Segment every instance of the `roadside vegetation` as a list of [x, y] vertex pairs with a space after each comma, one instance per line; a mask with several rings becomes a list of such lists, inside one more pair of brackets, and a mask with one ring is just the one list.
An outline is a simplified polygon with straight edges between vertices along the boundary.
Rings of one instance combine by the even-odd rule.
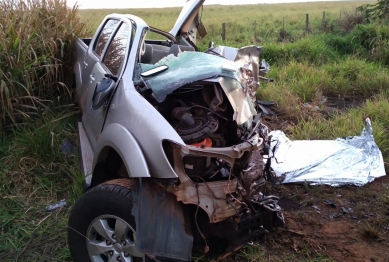
[[[69, 75], [72, 42], [77, 38], [94, 31], [105, 15], [113, 12], [137, 14], [152, 26], [169, 31], [180, 13], [180, 8], [107, 10], [79, 10], [67, 7], [62, 0], [42, 0], [18, 1], [5, 0], [0, 2], [0, 35], [2, 39], [0, 46], [0, 130], [2, 136], [0, 144], [0, 223], [1, 227], [0, 250], [0, 261], [70, 261], [65, 235], [68, 212], [72, 204], [81, 194], [82, 177], [76, 148], [74, 153], [62, 153], [63, 143], [78, 144], [76, 131], [77, 111], [71, 103]], [[209, 35], [199, 41], [200, 49], [205, 50], [211, 40], [217, 45], [243, 46], [254, 44], [264, 46], [261, 58], [265, 58], [272, 67], [268, 76], [274, 79], [274, 83], [262, 83], [258, 93], [259, 99], [277, 101], [276, 116], [264, 118], [264, 122], [273, 129], [281, 129], [294, 139], [329, 139], [361, 134], [364, 118], [371, 117], [375, 138], [387, 164], [389, 155], [389, 39], [387, 15], [379, 5], [388, 1], [346, 1], [332, 2], [239, 6], [205, 6], [202, 16]], [[386, 235], [389, 229], [388, 209], [389, 205], [388, 179], [361, 188], [346, 187], [342, 189], [302, 186], [268, 188], [271, 193], [292, 196], [294, 200], [310, 208], [338, 195], [358, 203], [352, 216], [359, 218], [350, 224], [363, 245], [372, 245], [377, 251], [388, 249]], [[302, 230], [297, 232], [282, 232], [265, 240], [265, 245], [252, 245], [236, 255], [236, 261], [330, 261], [342, 259], [342, 250], [339, 257], [317, 239], [305, 239]], [[302, 223], [304, 227], [321, 228], [327, 224], [307, 211], [287, 214], [287, 220], [293, 223]], [[65, 198], [68, 205], [53, 212], [46, 212], [45, 206], [55, 203]], [[221, 39], [221, 23], [226, 23], [226, 40]], [[309, 13], [309, 29], [306, 28], [305, 14]], [[373, 217], [370, 213], [380, 214]]]
[[28, 119], [49, 103], [55, 98], [70, 92], [68, 88], [69, 82], [69, 75], [72, 44], [79, 35], [85, 34], [85, 24], [81, 22], [76, 9], [71, 9], [66, 6], [66, 2], [62, 0], [51, 0], [47, 1], [33, 0], [22, 1], [18, 0], [5, 0], [0, 2], [0, 40], [0, 134], [6, 127], [17, 125]]
[[60, 150], [62, 142], [67, 141], [77, 145], [77, 137], [75, 125], [77, 112], [71, 102], [71, 94], [70, 81], [72, 45], [75, 39], [85, 34], [86, 27], [77, 14], [77, 8], [68, 8], [64, 0], [2, 0], [0, 6], [0, 157], [0, 261], [63, 261], [70, 260], [66, 242], [67, 207], [51, 213], [44, 208], [63, 199], [70, 203], [81, 194], [81, 174], [79, 168], [79, 158], [75, 155], [63, 154]]

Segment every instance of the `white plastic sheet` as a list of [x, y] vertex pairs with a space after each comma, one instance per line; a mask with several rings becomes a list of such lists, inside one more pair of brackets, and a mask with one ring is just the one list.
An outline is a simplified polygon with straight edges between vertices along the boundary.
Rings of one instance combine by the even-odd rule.
[[335, 140], [302, 140], [292, 141], [281, 131], [273, 131], [268, 134], [272, 136], [272, 140], [270, 148], [271, 166], [277, 177], [279, 177], [282, 183], [295, 183], [324, 184], [333, 186], [352, 185], [362, 186], [376, 178], [386, 175], [384, 165], [382, 154], [375, 142], [373, 137], [371, 123], [369, 119], [365, 119], [365, 127], [360, 136], [349, 137], [344, 139], [339, 138]]

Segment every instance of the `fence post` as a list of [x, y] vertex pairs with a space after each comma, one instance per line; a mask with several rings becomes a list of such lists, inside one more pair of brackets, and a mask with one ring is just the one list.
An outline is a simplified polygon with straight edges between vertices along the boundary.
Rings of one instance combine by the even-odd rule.
[[356, 7], [355, 14], [357, 17], [358, 13], [358, 7]]
[[222, 33], [221, 31], [222, 40], [225, 41], [225, 33], [226, 35], [225, 27], [225, 23], [222, 23]]
[[310, 32], [309, 31], [309, 14], [306, 14], [306, 33]]
[[285, 39], [286, 34], [285, 29], [285, 17], [283, 17], [283, 24], [282, 35], [284, 41]]
[[323, 19], [322, 24], [324, 33], [325, 32], [327, 32], [327, 28], [326, 15], [325, 11], [323, 11]]

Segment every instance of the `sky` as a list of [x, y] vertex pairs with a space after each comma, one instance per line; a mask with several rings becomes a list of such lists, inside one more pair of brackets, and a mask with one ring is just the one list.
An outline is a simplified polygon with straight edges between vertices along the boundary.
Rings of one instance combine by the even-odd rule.
[[[72, 6], [76, 3], [78, 4], [80, 9], [91, 9], [96, 8], [100, 9], [111, 8], [145, 8], [158, 7], [156, 8], [168, 7], [183, 6], [187, 0], [142, 0], [144, 1], [125, 0], [67, 0], [68, 5]], [[263, 3], [267, 4], [276, 3], [282, 3], [303, 2], [326, 1], [332, 1], [330, 0], [206, 0], [205, 3], [207, 5], [219, 4], [228, 5], [241, 4], [239, 5], [248, 4], [254, 4]]]

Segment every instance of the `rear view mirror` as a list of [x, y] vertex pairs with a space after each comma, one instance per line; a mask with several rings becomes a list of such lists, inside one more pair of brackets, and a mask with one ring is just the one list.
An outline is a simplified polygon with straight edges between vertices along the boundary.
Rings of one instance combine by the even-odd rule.
[[148, 70], [142, 73], [141, 74], [142, 77], [149, 77], [155, 75], [164, 71], [168, 69], [168, 66], [166, 65], [162, 65], [160, 66], [159, 66], [155, 68]]

